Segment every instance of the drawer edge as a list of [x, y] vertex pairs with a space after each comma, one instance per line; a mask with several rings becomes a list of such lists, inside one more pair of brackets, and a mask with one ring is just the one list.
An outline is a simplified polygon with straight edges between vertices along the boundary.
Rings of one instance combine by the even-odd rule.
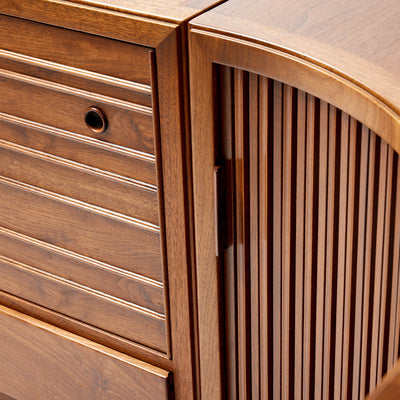
[[41, 321], [0, 305], [0, 352], [2, 356], [0, 363], [0, 392], [16, 398], [26, 398], [32, 395], [32, 387], [37, 398], [82, 399], [118, 399], [122, 398], [169, 399], [170, 377], [169, 372], [136, 359]]

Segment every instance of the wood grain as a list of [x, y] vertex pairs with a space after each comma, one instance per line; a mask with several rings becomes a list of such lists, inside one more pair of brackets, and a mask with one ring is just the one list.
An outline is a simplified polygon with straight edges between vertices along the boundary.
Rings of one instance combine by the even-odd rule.
[[[201, 395], [206, 399], [220, 399], [224, 397], [223, 364], [223, 353], [220, 342], [222, 316], [220, 298], [220, 283], [219, 262], [215, 258], [215, 251], [211, 252], [206, 249], [215, 249], [214, 195], [209, 191], [204, 191], [204, 187], [213, 187], [213, 172], [215, 164], [215, 142], [208, 137], [209, 133], [214, 131], [214, 120], [208, 117], [213, 114], [213, 107], [212, 66], [207, 56], [197, 42], [190, 40], [190, 59], [192, 63], [192, 72], [190, 76], [190, 83], [191, 93], [198, 93], [192, 100], [192, 115], [193, 146], [194, 196], [197, 277], [198, 303], [199, 341], [201, 382]], [[197, 199], [201, 199], [201, 206]]]
[[51, 0], [47, 1], [39, 0], [22, 0], [17, 4], [11, 3], [7, 0], [0, 1], [0, 12], [6, 15], [34, 21], [78, 31], [97, 35], [150, 47], [158, 47], [177, 27], [176, 23], [171, 23], [120, 12], [84, 5], [73, 2], [61, 2], [57, 0]]
[[[156, 49], [157, 59], [157, 75], [152, 87], [157, 88], [160, 121], [155, 130], [156, 144], [156, 155], [161, 162], [159, 165], [158, 184], [162, 189], [162, 207], [161, 230], [165, 233], [162, 239], [163, 253], [165, 257], [163, 274], [168, 285], [168, 300], [169, 308], [167, 312], [171, 334], [170, 339], [170, 354], [174, 360], [173, 372], [176, 389], [174, 394], [177, 399], [194, 399], [196, 395], [195, 384], [196, 375], [195, 368], [193, 326], [193, 317], [192, 283], [195, 278], [191, 274], [192, 270], [190, 264], [192, 258], [190, 236], [188, 229], [194, 225], [188, 210], [190, 203], [190, 192], [187, 188], [190, 183], [186, 162], [190, 162], [186, 153], [189, 139], [185, 130], [185, 112], [180, 83], [183, 78], [179, 66], [181, 39], [179, 31], [171, 35]], [[176, 105], [175, 112], [171, 112], [171, 104]]]
[[76, 3], [80, 3], [94, 5], [108, 9], [125, 11], [130, 13], [148, 15], [165, 20], [172, 20], [177, 22], [186, 19], [222, 2], [221, 0], [172, 0], [174, 1], [163, 0], [156, 3], [146, 0], [142, 0], [138, 1], [133, 4], [128, 0], [75, 0]]
[[[144, 152], [154, 154], [153, 118], [151, 108], [135, 105], [115, 99], [108, 98], [83, 91], [3, 70], [0, 74], [0, 85], [3, 95], [0, 105], [0, 112], [80, 134], [93, 137], [101, 141], [109, 142], [128, 147]], [[84, 117], [86, 109], [93, 106], [100, 108], [105, 115], [108, 122], [106, 131], [102, 134], [95, 134], [86, 126]]]
[[1, 199], [0, 223], [3, 227], [37, 239], [124, 269], [141, 274], [158, 281], [162, 281], [161, 266], [161, 255], [160, 238], [158, 229], [122, 219], [107, 212], [97, 210], [52, 194], [2, 177], [0, 181]]
[[[49, 81], [77, 88], [84, 88], [88, 91], [146, 106], [151, 107], [152, 103], [150, 86], [129, 81], [74, 67], [59, 64], [55, 62], [36, 58], [16, 53], [6, 50], [0, 50], [0, 68], [35, 77]], [[151, 50], [148, 55], [155, 51]]]
[[168, 357], [166, 353], [160, 352], [140, 344], [95, 327], [67, 316], [9, 294], [0, 290], [0, 297], [2, 305], [24, 314], [45, 322], [64, 330], [75, 333], [77, 335], [118, 351], [125, 354], [139, 359], [150, 364], [156, 365], [166, 370], [171, 371], [173, 363]]
[[32, 385], [34, 385], [36, 394], [41, 398], [56, 397], [62, 399], [80, 398], [85, 399], [118, 399], [123, 398], [168, 399], [169, 385], [168, 379], [169, 374], [165, 371], [97, 344], [65, 331], [2, 306], [0, 306], [0, 328], [2, 340], [0, 342], [2, 357], [0, 382], [3, 392], [14, 398], [29, 398], [32, 393]]
[[91, 289], [154, 311], [161, 314], [165, 314], [163, 285], [158, 282], [144, 277], [89, 258], [28, 237], [0, 227], [0, 247], [2, 251], [2, 256], [30, 266], [40, 271], [44, 271], [57, 277]]
[[394, 400], [398, 398], [400, 394], [400, 363], [398, 360], [397, 362], [384, 378], [383, 378], [381, 382], [377, 387], [367, 398], [367, 400]]
[[[145, 221], [155, 225], [159, 224], [157, 191], [143, 186], [122, 180], [118, 180], [111, 175], [102, 173], [75, 163], [69, 162], [65, 160], [39, 152], [25, 149], [21, 146], [12, 145], [6, 142], [0, 141], [0, 156], [2, 160], [0, 167], [0, 175], [75, 199]], [[31, 166], [27, 170], [26, 165]]]
[[126, 177], [138, 183], [149, 184], [149, 188], [154, 190], [157, 183], [156, 164], [154, 156], [148, 155], [129, 149], [124, 149], [96, 139], [76, 134], [8, 115], [0, 113], [0, 139], [15, 144], [79, 163], [96, 169], [100, 171], [108, 171], [117, 177]]
[[[342, 0], [334, 4], [326, 0], [321, 1], [317, 4], [310, 0], [293, 1], [289, 0], [271, 4], [266, 13], [264, 2], [257, 0], [252, 0], [245, 3], [239, 0], [233, 0], [221, 5], [213, 10], [195, 19], [192, 24], [204, 30], [224, 33], [229, 31], [229, 36], [240, 38], [249, 43], [259, 43], [263, 46], [282, 50], [318, 65], [344, 78], [370, 93], [376, 99], [370, 107], [357, 111], [347, 101], [340, 100], [334, 104], [376, 131], [398, 150], [398, 133], [389, 133], [390, 124], [385, 128], [377, 130], [375, 116], [371, 118], [366, 114], [380, 105], [375, 101], [382, 101], [398, 114], [392, 117], [394, 126], [399, 124], [398, 115], [400, 110], [399, 77], [398, 73], [400, 62], [398, 55], [400, 33], [397, 27], [400, 10], [397, 0], [387, 0], [377, 3], [372, 0], [359, 0], [350, 3]], [[331, 103], [339, 92], [327, 91], [327, 86], [321, 86], [318, 94], [313, 92], [314, 85], [307, 82], [308, 87], [300, 86], [292, 81], [293, 85], [309, 92]], [[252, 63], [256, 62], [255, 56], [245, 61]], [[283, 78], [275, 78], [290, 83]]]
[[[86, 34], [21, 19], [0, 15], [0, 45], [1, 49], [60, 64], [115, 77], [125, 80], [150, 85], [150, 62], [149, 53], [150, 49], [102, 37]], [[119, 68], [114, 68], [117, 63]]]
[[[394, 237], [398, 204], [398, 156], [388, 144], [354, 118], [318, 98], [278, 82], [233, 68], [218, 66], [216, 77], [220, 93], [216, 100], [222, 135], [218, 159], [224, 158], [227, 171], [227, 210], [235, 210], [234, 216], [226, 218], [228, 237], [225, 264], [225, 300], [223, 304], [226, 310], [226, 362], [228, 391], [245, 400], [251, 395], [265, 399], [274, 397], [328, 399], [363, 398], [382, 380], [390, 354], [389, 345], [398, 341], [384, 316], [397, 312], [397, 296], [392, 296], [391, 275], [398, 276], [398, 240]], [[245, 354], [251, 362], [245, 362]]]
[[0, 267], [1, 289], [16, 296], [79, 320], [163, 352], [167, 350], [165, 326], [165, 318], [161, 315], [85, 287], [47, 273], [42, 272], [23, 264], [14, 261], [0, 256]]
[[[237, 359], [238, 355], [237, 342], [237, 304], [236, 300], [237, 286], [237, 279], [235, 259], [236, 258], [235, 239], [235, 231], [227, 225], [225, 235], [226, 247], [223, 256], [224, 279], [225, 283], [224, 293], [225, 301], [225, 315], [224, 317], [226, 329], [225, 343], [226, 353], [225, 357], [228, 367], [225, 374], [226, 383], [225, 384], [227, 397], [236, 398], [238, 395], [238, 383], [239, 385]], [[226, 159], [232, 159], [234, 151], [234, 143], [232, 133], [234, 126], [232, 111], [234, 106], [232, 94], [234, 90], [233, 69], [228, 67], [220, 66], [218, 69], [218, 81], [220, 97], [219, 97], [221, 117], [219, 122], [220, 126], [220, 142]], [[224, 164], [224, 180], [223, 191], [225, 192], [223, 214], [228, 219], [233, 220], [236, 218], [233, 198], [235, 189], [234, 180], [234, 169], [233, 162]]]
[[[282, 50], [278, 50], [273, 47], [260, 45], [251, 41], [245, 41], [217, 34], [204, 32], [199, 29], [192, 29], [192, 35], [197, 35], [202, 47], [209, 52], [211, 59], [216, 60], [223, 64], [232, 65], [261, 74], [303, 90], [341, 109], [373, 130], [393, 147], [396, 151], [400, 151], [399, 139], [400, 135], [399, 114], [393, 109], [392, 105], [385, 104], [381, 99], [378, 94], [370, 92], [356, 83], [355, 79], [350, 79], [334, 72], [328, 67], [322, 67], [308, 59], [304, 60], [301, 56], [292, 54]], [[394, 87], [399, 86], [394, 82], [389, 82]]]
[[[196, 18], [190, 23], [191, 61], [195, 75], [192, 94], [193, 155], [206, 163], [194, 163], [194, 184], [207, 187], [209, 168], [225, 163], [235, 181], [225, 182], [227, 194], [231, 189], [236, 218], [226, 218], [233, 242], [226, 244], [225, 281], [218, 286], [218, 279], [213, 279], [213, 291], [202, 282], [198, 291], [207, 290], [207, 299], [199, 294], [199, 310], [225, 306], [228, 317], [219, 334], [226, 332], [226, 363], [228, 391], [236, 398], [253, 398], [245, 391], [240, 391], [240, 382], [247, 382], [254, 398], [363, 399], [376, 386], [399, 355], [399, 295], [398, 161], [400, 146], [400, 128], [399, 31], [396, 24], [400, 9], [394, 0], [375, 3], [371, 0], [339, 3], [285, 0], [265, 7], [265, 2], [232, 0]], [[232, 243], [238, 250], [245, 249], [242, 229], [250, 223], [249, 238], [260, 243], [248, 243], [249, 297], [251, 342], [247, 357], [252, 357], [252, 365], [246, 370], [240, 354], [246, 347], [241, 341], [246, 308], [240, 290], [246, 280], [241, 259], [232, 257]], [[215, 260], [207, 251], [206, 243], [213, 235], [209, 229], [213, 219], [203, 210], [198, 210], [197, 245], [202, 254], [197, 260], [202, 276], [215, 273]], [[199, 320], [200, 335], [211, 338], [200, 353], [202, 377], [220, 369], [217, 348], [225, 343], [219, 336], [210, 334], [208, 321]], [[232, 76], [250, 76], [248, 86], [242, 78], [239, 97], [234, 94], [225, 70]], [[207, 194], [195, 190], [195, 208], [207, 203]], [[241, 210], [246, 202], [251, 205], [249, 221], [244, 220]], [[220, 391], [207, 391], [207, 399], [223, 398]], [[217, 291], [223, 287], [227, 298], [219, 300]], [[232, 150], [239, 144], [241, 151], [237, 161]], [[256, 88], [256, 81], [272, 82], [267, 86]], [[249, 155], [242, 154], [247, 145]]]

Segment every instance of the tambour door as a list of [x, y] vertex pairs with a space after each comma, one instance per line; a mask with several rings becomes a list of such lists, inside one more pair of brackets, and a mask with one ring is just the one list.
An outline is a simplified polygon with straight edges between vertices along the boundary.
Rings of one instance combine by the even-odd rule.
[[192, 90], [192, 113], [200, 350], [202, 389], [204, 399], [363, 399], [372, 392], [399, 358], [399, 295], [400, 187], [399, 156], [393, 146], [360, 121], [330, 102], [323, 85], [307, 88], [307, 78], [319, 76], [303, 60], [294, 62], [290, 55], [203, 30], [200, 23], [191, 30]]
[[[396, 329], [399, 258], [397, 245], [400, 211], [400, 191], [399, 157], [392, 147], [361, 123], [335, 107], [309, 94], [266, 77], [227, 67], [219, 67], [219, 81], [221, 128], [227, 170], [225, 184], [227, 221], [231, 221], [227, 228], [226, 248], [221, 265], [223, 269], [226, 354], [228, 397], [259, 398], [294, 398], [300, 391], [306, 399], [318, 393], [318, 398], [364, 398], [397, 359], [398, 337]], [[229, 117], [234, 109], [234, 119]]]

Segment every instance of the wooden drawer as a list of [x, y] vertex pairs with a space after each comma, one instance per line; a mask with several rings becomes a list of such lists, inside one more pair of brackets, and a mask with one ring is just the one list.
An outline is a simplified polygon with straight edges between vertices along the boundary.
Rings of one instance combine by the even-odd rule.
[[0, 305], [0, 350], [2, 362], [0, 364], [0, 386], [3, 393], [16, 399], [31, 399], [34, 387], [35, 398], [45, 399], [82, 400], [109, 400], [126, 399], [155, 400], [170, 399], [170, 374], [166, 371], [99, 345], [95, 343], [19, 313]]
[[96, 74], [115, 77], [122, 80], [149, 85], [151, 80], [150, 55], [151, 49], [115, 40], [56, 27], [12, 17], [0, 15], [0, 48], [4, 51], [21, 54], [32, 58], [45, 60], [54, 63], [78, 69], [89, 71]]
[[[157, 175], [153, 113], [151, 98], [151, 49], [118, 41], [5, 16], [0, 17], [0, 159], [0, 289], [18, 297], [165, 354], [169, 351], [165, 303], [163, 262], [162, 201], [160, 179]], [[86, 110], [94, 106], [105, 115], [107, 128], [103, 133], [92, 132], [85, 119]], [[132, 103], [132, 99], [143, 100], [143, 104]], [[120, 88], [123, 98], [117, 98]]]

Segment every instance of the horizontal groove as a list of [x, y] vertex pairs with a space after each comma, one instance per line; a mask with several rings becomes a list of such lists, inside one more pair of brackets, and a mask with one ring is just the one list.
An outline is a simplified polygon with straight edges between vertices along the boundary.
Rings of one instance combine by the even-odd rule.
[[133, 341], [101, 328], [92, 325], [84, 321], [78, 320], [63, 313], [18, 297], [4, 290], [0, 290], [0, 303], [3, 305], [25, 314], [29, 313], [34, 318], [48, 321], [52, 324], [57, 326], [65, 330], [80, 330], [81, 336], [90, 339], [96, 338], [99, 343], [106, 344], [109, 348], [111, 343], [115, 345], [123, 352], [129, 351], [132, 356], [138, 355], [132, 350], [141, 352], [139, 354], [153, 355], [167, 361], [167, 365], [170, 365], [170, 360], [166, 353], [162, 351], [154, 349], [138, 342]]
[[0, 255], [0, 262], [3, 261], [3, 262], [21, 270], [21, 269], [26, 271], [31, 274], [38, 275], [46, 279], [54, 281], [59, 283], [63, 285], [71, 287], [77, 290], [84, 291], [94, 296], [99, 297], [107, 301], [109, 301], [115, 304], [120, 305], [149, 316], [153, 318], [166, 321], [164, 315], [148, 309], [104, 293], [93, 289], [89, 287], [76, 283], [66, 279], [38, 269], [28, 265], [8, 258]]
[[72, 168], [101, 177], [127, 184], [135, 186], [135, 187], [157, 193], [157, 187], [153, 185], [116, 174], [70, 160], [34, 149], [29, 148], [0, 139], [0, 146], [12, 150], [42, 159], [47, 161], [51, 161], [60, 165]]
[[158, 288], [162, 288], [164, 287], [163, 283], [136, 273], [123, 269], [117, 267], [71, 251], [42, 241], [22, 234], [0, 226], [0, 233], [34, 245], [65, 256], [81, 261], [85, 263], [89, 263], [103, 270], [106, 270], [119, 275], [123, 277], [137, 281], [147, 285], [150, 285]]
[[0, 112], [0, 120], [24, 126], [24, 127], [36, 129], [52, 134], [54, 134], [88, 144], [89, 144], [95, 147], [99, 147], [105, 150], [111, 150], [141, 160], [155, 163], [156, 159], [154, 155], [108, 142], [104, 143], [96, 139], [61, 129], [25, 119], [8, 114]]
[[79, 96], [101, 102], [113, 105], [140, 113], [153, 116], [153, 112], [151, 107], [135, 104], [130, 102], [99, 94], [95, 94], [84, 90], [71, 87], [61, 84], [52, 82], [22, 74], [2, 69], [0, 69], [0, 78], [3, 77], [23, 82], [30, 85], [40, 86], [46, 89], [53, 90], [75, 96]]
[[6, 177], [0, 176], [0, 182], [34, 193], [38, 194], [51, 199], [83, 209], [87, 211], [101, 215], [105, 217], [112, 218], [124, 223], [129, 223], [143, 229], [157, 233], [161, 233], [159, 227], [153, 224], [109, 210], [96, 206], [87, 204], [87, 203], [61, 195], [51, 192], [41, 188], [38, 188], [28, 184], [16, 181]]
[[152, 91], [151, 86], [134, 82], [132, 82], [122, 79], [110, 76], [77, 68], [33, 57], [10, 51], [0, 49], [0, 57], [7, 59], [45, 68], [60, 72], [78, 76], [91, 80], [93, 80], [130, 90], [140, 92], [151, 95]]

